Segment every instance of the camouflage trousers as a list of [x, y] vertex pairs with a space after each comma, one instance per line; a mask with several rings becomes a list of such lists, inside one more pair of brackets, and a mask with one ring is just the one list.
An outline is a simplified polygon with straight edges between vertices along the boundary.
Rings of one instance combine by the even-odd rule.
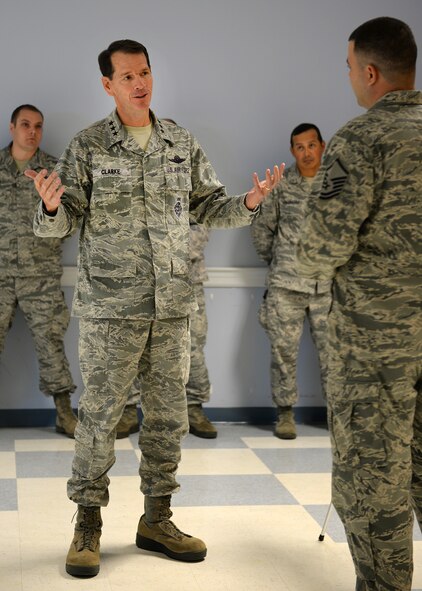
[[76, 388], [73, 382], [65, 352], [63, 339], [69, 323], [69, 313], [60, 284], [60, 277], [0, 277], [0, 353], [3, 349], [5, 340], [14, 318], [17, 306], [21, 309], [34, 340], [39, 369], [39, 387], [42, 392], [47, 395], [73, 392]]
[[421, 527], [422, 521], [422, 326], [421, 317], [410, 322], [392, 318], [383, 328], [374, 328], [376, 315], [373, 313], [371, 329], [353, 324], [353, 317], [334, 306], [328, 321], [330, 340], [329, 354], [330, 362], [327, 395], [328, 416], [333, 454], [332, 500], [344, 525], [357, 576], [357, 591], [410, 591], [413, 571], [412, 552], [413, 518], [412, 502]]
[[[195, 293], [198, 305], [198, 309], [190, 315], [190, 337], [191, 341], [189, 378], [186, 386], [187, 400], [187, 404], [202, 404], [209, 401], [211, 387], [205, 357], [204, 348], [206, 343], [207, 331], [208, 326], [206, 312], [204, 288], [202, 283], [194, 285]], [[128, 397], [128, 404], [134, 405], [138, 404], [140, 397], [140, 379], [137, 377], [134, 382]]]
[[188, 318], [159, 321], [84, 319], [80, 320], [80, 366], [85, 389], [79, 402], [79, 419], [75, 434], [75, 454], [72, 467], [72, 476], [68, 482], [68, 497], [75, 502], [87, 506], [107, 506], [109, 498], [108, 491], [109, 480], [107, 473], [115, 461], [114, 445], [117, 425], [125, 407], [132, 384], [139, 374], [141, 381], [141, 407], [144, 415], [138, 443], [142, 453], [139, 471], [141, 478], [141, 491], [146, 496], [162, 496], [171, 494], [180, 489], [175, 477], [181, 454], [181, 441], [188, 431], [188, 425], [185, 386], [187, 380], [189, 340]]
[[309, 322], [312, 336], [317, 349], [320, 366], [322, 387], [325, 396], [327, 372], [327, 317], [331, 302], [331, 293], [309, 294], [282, 288], [270, 288], [260, 307], [259, 318], [261, 325], [265, 328], [271, 344], [271, 384], [273, 401], [278, 406], [292, 406], [298, 401], [298, 395], [296, 378], [298, 353], [305, 317], [307, 317]]
[[194, 285], [195, 293], [198, 305], [198, 309], [190, 315], [190, 328], [191, 340], [190, 363], [190, 369], [188, 382], [186, 388], [188, 404], [201, 404], [209, 401], [211, 387], [206, 362], [204, 349], [206, 342], [208, 325], [206, 312], [204, 288], [202, 283]]

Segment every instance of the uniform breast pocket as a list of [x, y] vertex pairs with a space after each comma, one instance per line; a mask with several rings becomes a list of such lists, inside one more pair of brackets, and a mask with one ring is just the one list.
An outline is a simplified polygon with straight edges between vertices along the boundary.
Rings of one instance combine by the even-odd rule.
[[120, 186], [110, 186], [104, 183], [94, 185], [94, 189], [91, 198], [91, 202], [90, 206], [92, 227], [100, 233], [107, 231], [119, 232], [121, 229], [126, 227], [131, 221], [132, 197], [132, 188], [131, 183], [126, 181], [118, 184]]
[[132, 202], [132, 184], [129, 177], [117, 175], [113, 177], [105, 175], [95, 180], [90, 205], [90, 216], [86, 226], [85, 232], [87, 240], [87, 247], [90, 264], [90, 269], [92, 276], [113, 278], [126, 277], [134, 277], [136, 270], [134, 248]]
[[169, 224], [178, 224], [182, 222], [186, 222], [189, 218], [189, 197], [192, 187], [191, 177], [189, 173], [176, 172], [174, 173], [166, 173], [165, 201], [166, 207], [166, 222]]

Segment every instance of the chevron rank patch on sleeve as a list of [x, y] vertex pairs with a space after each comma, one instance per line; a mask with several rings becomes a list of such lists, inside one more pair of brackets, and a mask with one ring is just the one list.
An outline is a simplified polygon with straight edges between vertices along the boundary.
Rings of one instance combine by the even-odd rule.
[[321, 199], [330, 199], [339, 195], [343, 189], [348, 176], [348, 172], [338, 158], [326, 170], [320, 196]]

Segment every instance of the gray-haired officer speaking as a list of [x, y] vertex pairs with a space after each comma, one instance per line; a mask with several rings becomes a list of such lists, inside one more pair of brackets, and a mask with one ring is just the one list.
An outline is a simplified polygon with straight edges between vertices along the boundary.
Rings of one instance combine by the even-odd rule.
[[141, 489], [145, 497], [145, 513], [139, 521], [136, 543], [140, 548], [162, 552], [175, 559], [187, 561], [201, 561], [207, 553], [204, 542], [181, 532], [171, 521], [170, 499], [179, 487], [175, 477], [181, 454], [181, 441], [188, 429], [185, 383], [188, 377], [189, 343], [189, 315], [195, 305], [190, 274], [189, 247], [189, 218], [209, 226], [230, 227], [250, 224], [262, 199], [279, 180], [280, 170], [276, 166], [261, 184], [254, 173], [254, 188], [245, 195], [229, 197], [196, 139], [186, 129], [158, 120], [150, 110], [153, 82], [148, 53], [144, 46], [132, 40], [115, 41], [99, 57], [103, 88], [116, 102], [116, 110], [108, 117], [77, 134], [61, 158], [55, 172], [48, 176], [45, 170], [38, 174], [29, 171], [43, 200], [35, 220], [35, 232], [42, 236], [65, 236], [80, 224], [79, 271], [72, 312], [80, 318], [80, 363], [85, 389], [80, 401], [72, 476], [68, 483], [68, 496], [79, 505], [74, 538], [66, 560], [67, 572], [75, 576], [94, 576], [99, 570], [100, 507], [108, 504], [108, 471], [115, 461], [114, 449], [115, 431], [139, 366], [141, 370], [141, 403], [144, 417], [139, 439], [142, 456], [140, 465]]

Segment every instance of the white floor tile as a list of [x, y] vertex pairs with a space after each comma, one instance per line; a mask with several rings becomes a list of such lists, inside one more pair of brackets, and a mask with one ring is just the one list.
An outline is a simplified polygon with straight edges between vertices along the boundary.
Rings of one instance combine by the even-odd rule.
[[184, 449], [182, 453], [182, 460], [179, 467], [178, 474], [183, 475], [217, 475], [228, 474], [232, 475], [247, 474], [267, 474], [271, 473], [262, 461], [250, 449], [216, 449], [212, 450], [196, 449]]
[[0, 452], [0, 478], [16, 478], [16, 471], [15, 452]]
[[331, 474], [323, 473], [289, 473], [287, 474], [275, 474], [276, 478], [282, 483], [301, 505], [322, 504], [329, 504], [331, 500]]
[[242, 440], [249, 448], [256, 449], [290, 449], [313, 448], [330, 448], [330, 441], [328, 436], [322, 437], [302, 437], [300, 436], [293, 440], [283, 440], [273, 436], [271, 437], [243, 437]]

